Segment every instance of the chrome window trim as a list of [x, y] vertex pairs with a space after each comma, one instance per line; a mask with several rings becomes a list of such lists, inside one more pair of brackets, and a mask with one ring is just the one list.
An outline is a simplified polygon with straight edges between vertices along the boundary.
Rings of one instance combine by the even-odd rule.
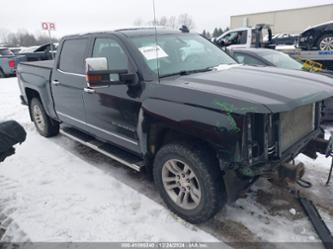
[[69, 115], [57, 111], [56, 113], [59, 115], [75, 121], [82, 124], [86, 125], [94, 129], [98, 130], [107, 134], [113, 136], [117, 138], [125, 141], [132, 144], [137, 145], [139, 143], [131, 139], [124, 137], [112, 132], [106, 130], [96, 126], [83, 121], [75, 118]]
[[87, 75], [74, 73], [62, 71], [61, 69], [57, 68], [57, 71], [64, 74], [77, 76], [81, 77], [85, 77]]

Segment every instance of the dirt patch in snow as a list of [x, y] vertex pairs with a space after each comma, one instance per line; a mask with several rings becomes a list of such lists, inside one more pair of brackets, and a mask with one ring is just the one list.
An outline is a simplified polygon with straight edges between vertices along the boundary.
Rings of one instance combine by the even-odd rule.
[[316, 206], [322, 209], [328, 213], [332, 218], [333, 216], [333, 207], [329, 207], [325, 206], [320, 203], [319, 203], [315, 205], [318, 205]]
[[[273, 216], [281, 215], [291, 220], [295, 220], [300, 219], [305, 217], [304, 213], [302, 212], [302, 208], [299, 203], [297, 199], [290, 193], [286, 189], [280, 188], [275, 186], [275, 191], [267, 192], [261, 189], [256, 192], [256, 201], [265, 207], [269, 214]], [[289, 211], [291, 210], [296, 210], [295, 214]]]
[[241, 223], [230, 219], [220, 220], [215, 219], [210, 222], [210, 224], [214, 230], [218, 231], [224, 235], [225, 239], [229, 242], [249, 242], [258, 241], [258, 239], [255, 234], [254, 234], [245, 226]]

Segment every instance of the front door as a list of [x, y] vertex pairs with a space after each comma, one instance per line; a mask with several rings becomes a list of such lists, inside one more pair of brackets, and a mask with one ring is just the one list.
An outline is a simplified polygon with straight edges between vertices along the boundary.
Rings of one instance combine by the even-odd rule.
[[83, 101], [83, 90], [86, 84], [85, 75], [84, 73], [85, 69], [84, 61], [87, 55], [89, 39], [87, 38], [80, 38], [76, 39], [69, 39], [64, 41], [58, 60], [59, 62], [56, 69], [53, 72], [51, 83], [56, 113], [60, 119], [64, 122], [83, 129], [85, 128], [85, 113]]
[[[104, 87], [94, 89], [94, 92], [84, 93], [83, 97], [85, 105], [87, 126], [91, 133], [95, 134], [100, 138], [115, 144], [129, 149], [134, 152], [140, 153], [138, 142], [137, 131], [138, 116], [141, 104], [140, 97], [139, 95], [129, 95], [129, 86], [122, 84], [120, 85], [111, 85]], [[94, 42], [93, 48], [92, 57], [106, 57], [108, 62], [108, 70], [120, 70], [125, 69], [132, 73], [134, 69], [130, 65], [128, 54], [117, 38], [112, 36], [106, 37], [97, 37]]]

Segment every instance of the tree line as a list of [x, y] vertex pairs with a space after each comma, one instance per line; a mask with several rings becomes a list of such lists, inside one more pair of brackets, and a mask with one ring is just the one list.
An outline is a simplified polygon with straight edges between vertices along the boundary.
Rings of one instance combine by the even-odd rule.
[[[163, 16], [155, 20], [145, 21], [143, 19], [139, 18], [134, 21], [134, 25], [137, 26], [152, 26], [152, 25], [168, 27], [173, 29], [177, 29], [181, 27], [182, 25], [186, 25], [187, 26], [189, 30], [191, 30], [195, 28], [195, 23], [191, 16], [186, 13], [185, 13], [178, 16]], [[208, 39], [222, 35], [225, 32], [229, 30], [229, 28], [224, 29], [224, 31], [221, 27], [217, 27], [211, 32], [210, 33], [207, 29], [203, 30], [201, 34]]]
[[[24, 30], [21, 30], [17, 32], [9, 32], [5, 30], [0, 30], [0, 43], [9, 47], [14, 47], [21, 46], [25, 47], [39, 45], [40, 45], [51, 42], [48, 36], [44, 34], [34, 34]], [[58, 39], [54, 38], [50, 38], [52, 42], [58, 42]]]
[[152, 20], [146, 21], [141, 18], [136, 19], [133, 24], [136, 26], [154, 26], [152, 25], [169, 27], [173, 29], [179, 28], [180, 26], [185, 25], [191, 30], [191, 29], [195, 28], [195, 24], [191, 16], [186, 13], [182, 14], [178, 15], [180, 16], [172, 16], [166, 17], [168, 16], [163, 16], [155, 20]]
[[219, 37], [221, 35], [225, 32], [226, 32], [230, 29], [228, 27], [225, 29], [224, 30], [220, 27], [215, 27], [212, 33], [211, 33], [208, 31], [204, 29], [201, 34], [208, 39]]
[[[40, 33], [36, 34], [31, 33], [25, 30], [21, 30], [17, 32], [10, 32], [4, 29], [0, 29], [0, 44], [11, 47], [22, 46], [32, 46], [44, 44], [49, 42], [49, 37], [45, 34]], [[195, 29], [195, 23], [192, 17], [189, 14], [185, 13], [178, 16], [163, 16], [155, 20], [145, 21], [143, 19], [139, 18], [134, 21], [134, 26], [150, 26], [155, 25], [168, 27], [174, 29], [179, 29], [183, 24], [187, 26], [189, 30]], [[228, 28], [224, 29], [224, 31], [221, 27], [216, 27], [211, 33], [207, 29], [203, 30], [201, 34], [208, 39], [219, 36], [230, 29]], [[51, 42], [58, 42], [58, 38], [51, 38]]]

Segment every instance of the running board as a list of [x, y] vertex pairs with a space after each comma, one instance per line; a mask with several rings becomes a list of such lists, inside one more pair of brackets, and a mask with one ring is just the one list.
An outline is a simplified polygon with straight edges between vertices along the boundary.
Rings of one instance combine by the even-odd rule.
[[144, 166], [143, 160], [135, 156], [108, 143], [102, 142], [74, 128], [65, 127], [60, 129], [60, 133], [65, 136], [82, 144], [94, 150], [99, 152], [112, 159], [130, 168], [140, 172]]

